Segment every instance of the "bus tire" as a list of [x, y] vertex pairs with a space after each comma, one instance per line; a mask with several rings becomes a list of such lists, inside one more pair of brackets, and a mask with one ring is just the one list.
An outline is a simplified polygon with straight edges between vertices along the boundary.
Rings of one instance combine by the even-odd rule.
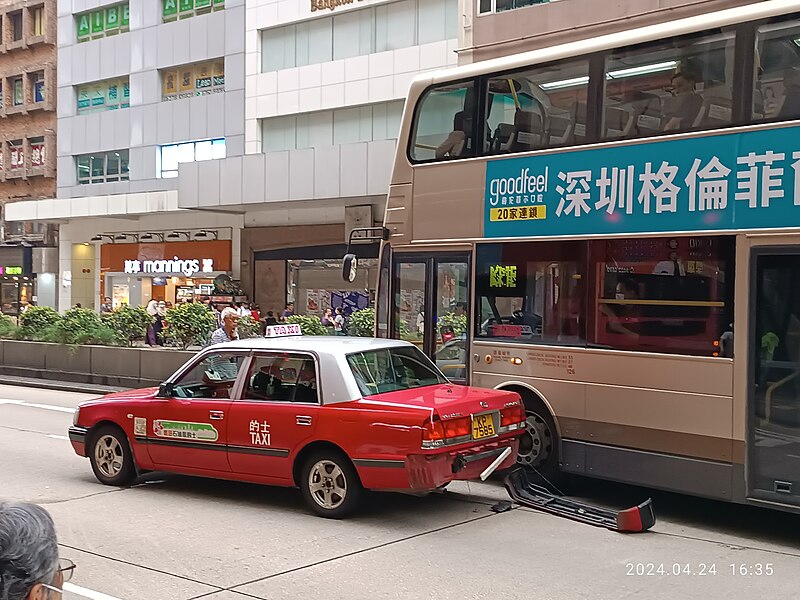
[[533, 393], [527, 390], [515, 389], [522, 397], [526, 411], [526, 427], [525, 432], [520, 439], [520, 447], [517, 460], [517, 464], [534, 471], [554, 483], [563, 479], [562, 475], [559, 470], [559, 440], [554, 418], [543, 401]]

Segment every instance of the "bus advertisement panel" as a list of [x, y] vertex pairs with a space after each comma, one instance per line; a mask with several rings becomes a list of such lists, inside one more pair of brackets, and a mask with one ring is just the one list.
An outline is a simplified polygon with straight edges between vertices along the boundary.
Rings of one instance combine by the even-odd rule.
[[800, 226], [800, 126], [647, 143], [645, 151], [641, 143], [487, 161], [483, 234], [488, 238], [692, 231], [710, 231]]

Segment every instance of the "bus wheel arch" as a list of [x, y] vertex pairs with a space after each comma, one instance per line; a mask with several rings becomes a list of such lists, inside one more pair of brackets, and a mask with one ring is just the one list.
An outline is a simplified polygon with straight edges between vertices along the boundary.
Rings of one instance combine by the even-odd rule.
[[518, 393], [522, 399], [527, 413], [526, 430], [520, 441], [520, 448], [517, 463], [523, 466], [534, 469], [547, 477], [555, 476], [558, 472], [561, 453], [561, 436], [557, 421], [550, 405], [536, 389], [528, 385], [516, 382], [509, 382], [498, 388]]

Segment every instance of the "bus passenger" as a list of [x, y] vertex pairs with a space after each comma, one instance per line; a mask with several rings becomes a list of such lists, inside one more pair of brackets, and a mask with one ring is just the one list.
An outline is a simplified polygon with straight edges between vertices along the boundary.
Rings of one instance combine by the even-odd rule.
[[[621, 304], [617, 305], [612, 308], [607, 304], [600, 304], [600, 311], [608, 317], [607, 332], [621, 334], [631, 337], [638, 337], [638, 334], [626, 327], [620, 320], [624, 318], [634, 318], [639, 316], [639, 307], [632, 304]], [[633, 280], [627, 279], [622, 279], [617, 284], [615, 290], [615, 300], [639, 300], [639, 295], [638, 286]]]
[[460, 111], [454, 115], [453, 131], [449, 135], [436, 149], [435, 156], [438, 160], [445, 157], [459, 157], [463, 152], [466, 145], [467, 137], [465, 131], [466, 111]]
[[701, 95], [697, 94], [695, 90], [696, 78], [691, 72], [679, 72], [672, 77], [673, 93], [676, 97], [676, 103], [673, 110], [667, 115], [668, 119], [664, 127], [664, 131], [679, 130], [683, 130], [690, 129], [701, 110], [703, 105], [703, 99]]

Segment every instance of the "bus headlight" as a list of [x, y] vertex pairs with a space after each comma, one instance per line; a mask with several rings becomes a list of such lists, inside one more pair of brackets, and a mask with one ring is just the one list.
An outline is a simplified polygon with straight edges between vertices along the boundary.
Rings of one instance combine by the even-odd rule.
[[73, 417], [73, 426], [77, 426], [79, 420], [80, 410], [80, 406], [75, 409]]

